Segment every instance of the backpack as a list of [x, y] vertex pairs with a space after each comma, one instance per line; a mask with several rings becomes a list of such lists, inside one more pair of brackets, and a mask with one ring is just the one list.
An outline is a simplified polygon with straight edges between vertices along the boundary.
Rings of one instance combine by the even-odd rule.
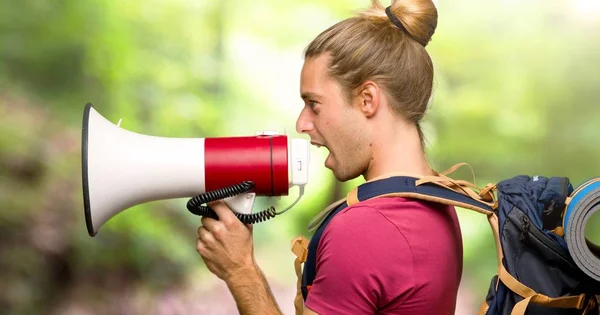
[[585, 240], [583, 233], [587, 219], [600, 207], [600, 177], [584, 183], [574, 191], [567, 177], [550, 177], [521, 175], [479, 188], [467, 181], [453, 179], [447, 176], [466, 163], [460, 163], [444, 172], [431, 176], [418, 177], [395, 174], [362, 184], [349, 192], [347, 197], [332, 204], [316, 216], [309, 225], [309, 231], [315, 232], [309, 243], [302, 235], [292, 240], [292, 251], [296, 257], [294, 263], [297, 276], [296, 314], [302, 314], [303, 304], [316, 274], [316, 250], [321, 234], [331, 219], [344, 208], [368, 199], [394, 196], [419, 199], [455, 206], [485, 214], [488, 220], [494, 236], [498, 261], [498, 273], [493, 276], [485, 299], [479, 311], [479, 315], [544, 315], [575, 314], [600, 315], [600, 248]]

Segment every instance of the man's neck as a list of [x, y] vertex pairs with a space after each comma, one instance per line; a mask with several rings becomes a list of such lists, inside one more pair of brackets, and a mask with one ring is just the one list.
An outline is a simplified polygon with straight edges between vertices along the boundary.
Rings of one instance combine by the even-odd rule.
[[[396, 133], [390, 132], [380, 137], [373, 143], [373, 154], [371, 162], [367, 170], [363, 175], [366, 181], [389, 174], [396, 173], [400, 173], [421, 176], [430, 175], [434, 174], [426, 159], [425, 154], [421, 145], [421, 140], [415, 127]], [[385, 131], [380, 129], [381, 133]]]

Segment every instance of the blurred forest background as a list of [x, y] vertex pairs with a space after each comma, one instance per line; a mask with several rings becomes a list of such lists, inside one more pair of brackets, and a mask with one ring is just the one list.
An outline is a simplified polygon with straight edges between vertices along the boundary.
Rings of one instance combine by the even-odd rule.
[[[122, 117], [121, 127], [138, 133], [172, 137], [207, 137], [251, 135], [260, 130], [276, 130], [296, 137], [294, 121], [303, 106], [298, 92], [303, 49], [317, 34], [334, 23], [369, 5], [369, 0], [303, 1], [253, 0], [205, 0], [97, 1], [0, 0], [0, 287], [0, 314], [31, 314], [236, 314], [235, 305], [224, 284], [209, 273], [195, 250], [196, 229], [201, 221], [184, 209], [187, 199], [154, 202], [134, 207], [110, 220], [93, 239], [86, 232], [82, 200], [81, 177], [81, 123], [84, 105], [91, 101], [100, 113], [115, 124]], [[459, 162], [467, 162], [474, 168], [479, 186], [521, 174], [570, 177], [575, 186], [593, 176], [600, 176], [600, 146], [595, 146], [600, 135], [600, 3], [596, 0], [438, 0], [439, 24], [428, 49], [435, 63], [436, 77], [434, 96], [425, 126], [429, 158], [439, 172]], [[285, 314], [292, 314], [295, 278], [289, 240], [300, 234], [310, 236], [305, 227], [312, 216], [363, 179], [338, 184], [323, 164], [326, 150], [314, 150], [306, 195], [289, 213], [255, 227], [256, 255]], [[496, 258], [492, 236], [485, 216], [459, 209], [465, 249], [465, 265], [456, 314], [474, 314], [485, 296], [491, 278], [496, 272]], [[282, 208], [294, 200], [296, 190], [279, 200], [261, 199], [257, 207], [275, 204]], [[585, 231], [590, 239], [600, 245], [599, 214]], [[455, 177], [471, 180], [471, 172], [462, 168]]]

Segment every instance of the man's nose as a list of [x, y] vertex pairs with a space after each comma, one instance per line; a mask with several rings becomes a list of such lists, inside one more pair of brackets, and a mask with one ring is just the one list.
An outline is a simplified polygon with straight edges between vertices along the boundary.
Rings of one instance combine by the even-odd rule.
[[306, 107], [305, 107], [300, 113], [296, 123], [296, 131], [299, 133], [307, 133], [313, 130], [314, 129], [314, 125], [312, 119], [312, 118]]

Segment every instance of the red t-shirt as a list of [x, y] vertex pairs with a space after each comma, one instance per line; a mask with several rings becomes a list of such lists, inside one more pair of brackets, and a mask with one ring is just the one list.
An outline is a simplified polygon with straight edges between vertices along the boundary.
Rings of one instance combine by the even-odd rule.
[[344, 209], [334, 217], [323, 232], [317, 251], [316, 276], [305, 303], [306, 307], [320, 314], [399, 314], [435, 315], [454, 314], [458, 289], [461, 277], [463, 252], [461, 232], [454, 207], [424, 201], [394, 197], [383, 197], [368, 200]]

